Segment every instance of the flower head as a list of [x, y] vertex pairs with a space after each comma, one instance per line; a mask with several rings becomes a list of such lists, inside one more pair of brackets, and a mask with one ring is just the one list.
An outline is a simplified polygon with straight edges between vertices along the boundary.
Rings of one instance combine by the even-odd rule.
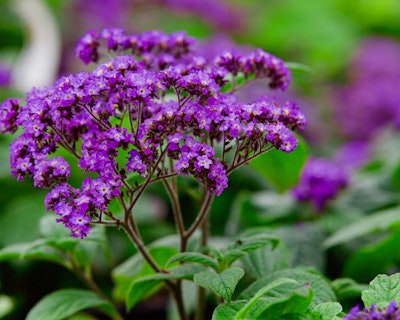
[[[104, 216], [116, 219], [109, 210], [109, 204], [115, 198], [128, 202], [122, 207], [131, 208], [136, 202], [136, 194], [141, 194], [148, 184], [170, 177], [191, 176], [212, 195], [219, 196], [228, 185], [228, 174], [254, 157], [273, 148], [286, 152], [292, 152], [298, 143], [292, 130], [301, 130], [307, 122], [297, 106], [289, 102], [283, 105], [268, 97], [249, 103], [241, 102], [234, 92], [223, 92], [222, 88], [229, 80], [228, 73], [234, 77], [240, 73], [249, 78], [251, 74], [268, 80], [270, 87], [285, 90], [290, 79], [288, 70], [281, 60], [261, 50], [248, 55], [224, 53], [211, 62], [193, 52], [194, 39], [181, 32], [165, 34], [159, 30], [130, 35], [121, 29], [105, 29], [100, 32], [90, 31], [80, 39], [76, 47], [76, 53], [85, 63], [99, 62], [102, 58], [100, 49], [117, 52], [116, 57], [100, 63], [93, 71], [63, 76], [51, 86], [40, 89], [35, 88], [28, 92], [25, 106], [21, 106], [18, 100], [8, 99], [2, 103], [0, 111], [0, 127], [3, 132], [14, 132], [20, 125], [24, 131], [10, 146], [11, 171], [18, 181], [30, 176], [37, 187], [51, 189], [45, 201], [46, 208], [58, 216], [57, 220], [71, 230], [71, 235], [82, 238], [90, 231], [90, 222], [99, 222]], [[53, 155], [60, 147], [77, 159], [77, 165], [84, 175], [80, 187], [69, 186], [70, 165], [63, 157]]]
[[345, 170], [339, 165], [333, 162], [323, 158], [309, 158], [301, 173], [299, 182], [292, 190], [294, 197], [299, 201], [308, 201], [312, 203], [316, 210], [321, 211], [326, 207], [327, 203], [337, 195], [340, 190], [348, 185], [348, 176]]

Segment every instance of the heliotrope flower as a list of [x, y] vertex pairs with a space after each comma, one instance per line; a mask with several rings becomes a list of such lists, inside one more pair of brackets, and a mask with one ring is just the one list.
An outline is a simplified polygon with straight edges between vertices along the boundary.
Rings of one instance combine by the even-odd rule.
[[339, 164], [324, 158], [315, 158], [311, 157], [307, 161], [301, 173], [298, 184], [292, 189], [292, 193], [297, 200], [303, 202], [310, 202], [317, 211], [321, 211], [326, 207], [327, 203], [337, 195], [341, 189], [347, 186], [349, 178], [345, 169]]
[[370, 139], [383, 128], [394, 125], [400, 128], [400, 91], [397, 89], [400, 85], [400, 64], [398, 58], [400, 54], [400, 44], [397, 42], [388, 38], [378, 37], [366, 38], [361, 44], [349, 66], [349, 82], [337, 89], [336, 94], [336, 101], [332, 108], [332, 112], [335, 125], [344, 137], [351, 140], [365, 141]]
[[[92, 72], [83, 72], [61, 77], [50, 87], [33, 89], [27, 93], [25, 107], [17, 100], [7, 99], [0, 106], [0, 125], [1, 131], [14, 133], [19, 125], [24, 131], [10, 144], [10, 158], [11, 170], [16, 179], [32, 178], [35, 186], [51, 189], [45, 201], [46, 207], [58, 216], [57, 220], [70, 229], [72, 236], [85, 237], [90, 229], [90, 223], [101, 221], [105, 216], [116, 219], [108, 209], [110, 202], [117, 197], [126, 210], [131, 210], [147, 184], [182, 175], [192, 176], [211, 195], [219, 196], [228, 185], [228, 174], [254, 157], [273, 148], [287, 152], [292, 152], [298, 143], [292, 130], [301, 130], [306, 124], [306, 119], [296, 104], [289, 102], [282, 104], [267, 97], [246, 103], [239, 100], [234, 92], [222, 92], [221, 88], [229, 81], [229, 74], [266, 80], [270, 88], [285, 90], [290, 80], [289, 71], [281, 60], [261, 50], [243, 55], [226, 52], [209, 61], [193, 52], [194, 39], [181, 32], [165, 34], [160, 31], [151, 31], [128, 36], [123, 29], [106, 29], [100, 32], [90, 31], [80, 39], [76, 47], [76, 54], [86, 63], [98, 62]], [[55, 153], [59, 148], [63, 148], [76, 158], [78, 167], [85, 175], [79, 188], [69, 185], [70, 166], [66, 160]], [[115, 57], [104, 62], [104, 50], [109, 52]]]
[[369, 308], [365, 308], [361, 310], [359, 306], [357, 305], [350, 310], [349, 314], [343, 316], [343, 320], [400, 320], [400, 310], [397, 301], [392, 300], [387, 307], [380, 308], [375, 305], [371, 305]]

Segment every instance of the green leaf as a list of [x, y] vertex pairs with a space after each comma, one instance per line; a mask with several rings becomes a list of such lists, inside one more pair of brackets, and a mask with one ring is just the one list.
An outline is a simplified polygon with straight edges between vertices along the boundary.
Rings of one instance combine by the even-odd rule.
[[156, 279], [151, 278], [147, 279], [140, 279], [133, 282], [129, 288], [127, 292], [126, 298], [125, 303], [126, 301], [126, 307], [128, 311], [132, 309], [138, 302], [147, 298], [151, 296], [156, 292], [161, 289], [163, 281], [162, 279], [154, 278]]
[[240, 261], [247, 273], [253, 278], [257, 280], [266, 276], [278, 270], [289, 268], [290, 264], [289, 259], [289, 252], [285, 242], [281, 242], [276, 249], [272, 251], [272, 249], [268, 247], [265, 247], [250, 253], [242, 257]]
[[336, 301], [336, 296], [329, 283], [318, 273], [304, 270], [300, 269], [286, 269], [277, 271], [269, 275], [254, 282], [240, 294], [240, 299], [250, 299], [262, 288], [267, 286], [274, 281], [279, 279], [284, 278], [294, 279], [302, 285], [308, 286], [313, 290], [314, 294], [311, 304], [311, 308], [312, 307], [325, 302], [329, 302]]
[[257, 157], [250, 162], [249, 166], [267, 180], [277, 191], [282, 193], [294, 186], [297, 182], [302, 168], [307, 158], [308, 152], [308, 148], [303, 139], [297, 136], [298, 141], [298, 145], [292, 153], [287, 153], [274, 149], [273, 149], [268, 152]]
[[25, 243], [13, 245], [7, 247], [0, 250], [0, 261], [5, 261], [18, 259], [37, 260], [43, 260], [65, 265], [65, 260], [61, 253], [57, 250], [50, 246], [49, 247], [48, 240], [40, 239], [30, 243]]
[[[276, 303], [276, 299], [273, 301], [269, 301], [265, 303], [267, 301], [261, 301], [265, 294], [270, 291], [276, 288], [281, 286], [285, 286], [289, 285], [289, 290], [286, 290], [286, 292], [294, 292], [294, 289], [299, 289], [299, 283], [292, 279], [282, 278], [277, 280], [258, 290], [255, 294], [235, 316], [234, 320], [247, 319], [247, 318], [251, 319], [255, 319], [257, 317], [250, 317], [250, 312], [254, 313], [258, 316], [272, 305]], [[279, 301], [282, 296], [285, 301], [287, 297], [285, 294], [278, 297]]]
[[250, 229], [244, 233], [234, 242], [230, 244], [222, 251], [222, 255], [221, 259], [227, 266], [231, 266], [230, 265], [241, 257], [256, 250], [266, 246], [267, 244], [271, 244], [272, 250], [278, 245], [279, 241], [278, 237], [272, 234], [269, 229], [263, 228], [253, 228], [255, 229]]
[[194, 276], [194, 282], [200, 286], [209, 289], [218, 295], [222, 297], [226, 301], [230, 301], [230, 300], [238, 282], [244, 275], [244, 270], [238, 267], [230, 267], [219, 274], [209, 271], [205, 271], [198, 273]]
[[313, 320], [335, 320], [337, 315], [342, 311], [342, 306], [337, 302], [325, 302], [327, 303], [322, 303], [314, 307], [311, 311], [311, 315]]
[[360, 284], [350, 278], [339, 278], [332, 281], [331, 284], [333, 288], [338, 299], [338, 300], [342, 300], [348, 298], [357, 298], [361, 296], [362, 291], [367, 289], [369, 287], [365, 284]]
[[112, 305], [108, 302], [100, 298], [91, 291], [76, 289], [63, 289], [54, 292], [41, 299], [30, 311], [27, 316], [26, 320], [55, 320], [64, 319], [80, 311], [90, 308], [99, 308], [107, 314], [112, 316], [114, 313]]
[[135, 279], [134, 283], [143, 282], [149, 280], [164, 280], [185, 279], [189, 280], [193, 279], [194, 275], [198, 273], [202, 272], [207, 269], [203, 266], [195, 263], [188, 263], [184, 264], [164, 270], [160, 273], [156, 273]]
[[[116, 298], [121, 299], [125, 299], [128, 291], [132, 284], [135, 279], [149, 275], [155, 274], [155, 272], [148, 263], [144, 261], [143, 257], [138, 253], [132, 257], [112, 270], [112, 277], [114, 281], [115, 285], [113, 290], [113, 294]], [[159, 247], [151, 248], [148, 250], [154, 261], [161, 267], [165, 267], [167, 263], [170, 258], [178, 253], [178, 250], [174, 248], [161, 246], [163, 247]]]
[[253, 228], [255, 229], [250, 229], [245, 233], [239, 237], [236, 241], [228, 245], [225, 249], [225, 256], [229, 250], [239, 250], [243, 252], [248, 253], [256, 250], [263, 247], [268, 244], [271, 244], [273, 249], [277, 246], [279, 242], [279, 238], [275, 235], [271, 233], [269, 229], [263, 228]]
[[169, 269], [165, 270], [161, 273], [156, 273], [154, 274], [136, 278], [131, 284], [127, 292], [126, 299], [126, 303], [128, 311], [138, 302], [145, 298], [150, 296], [160, 288], [164, 280], [185, 279], [191, 280], [195, 274], [199, 273], [204, 271], [204, 267], [198, 264], [185, 264]]
[[362, 292], [362, 300], [367, 308], [373, 304], [374, 304], [378, 307], [382, 307], [387, 306], [393, 299], [400, 303], [400, 273], [396, 273], [390, 276], [382, 274], [375, 277], [370, 283], [368, 289]]
[[256, 303], [255, 307], [250, 311], [250, 319], [273, 319], [277, 320], [284, 319], [304, 319], [304, 316], [310, 305], [313, 295], [312, 290], [306, 286], [302, 286], [288, 292], [284, 295], [271, 297], [263, 297]]
[[8, 246], [0, 250], [0, 262], [2, 261], [6, 261], [20, 259], [23, 253], [29, 248], [31, 244], [29, 243], [24, 243], [20, 244], [17, 244]]
[[215, 309], [212, 316], [212, 320], [221, 320], [234, 319], [237, 313], [245, 306], [246, 302], [246, 301], [241, 300], [239, 301], [233, 301], [229, 303], [227, 303], [219, 304]]
[[230, 250], [229, 250], [222, 256], [221, 261], [223, 264], [223, 265], [227, 267], [230, 266], [237, 260], [243, 256], [247, 253], [237, 249], [232, 249]]
[[[3, 208], [0, 218], [0, 224], [2, 227], [0, 234], [0, 243], [5, 246], [17, 243], [33, 241], [38, 238], [38, 222], [41, 217], [46, 214], [43, 204], [43, 199], [44, 195], [42, 190], [32, 190], [30, 195], [22, 195], [18, 197], [14, 195], [9, 195], [10, 198], [6, 208]], [[7, 191], [2, 189], [3, 192]]]
[[392, 225], [396, 224], [400, 220], [399, 213], [400, 207], [396, 207], [390, 209], [382, 210], [364, 217], [362, 219], [350, 224], [343, 227], [326, 239], [323, 245], [326, 249], [327, 248], [340, 244], [345, 243], [356, 238], [370, 234], [378, 232], [387, 231]]
[[376, 243], [369, 244], [355, 251], [345, 262], [343, 274], [347, 277], [353, 278], [355, 280], [361, 282], [367, 282], [379, 273], [384, 273], [397, 263], [400, 258], [400, 253], [398, 249], [400, 245], [400, 232], [395, 232], [382, 239], [382, 240]]
[[67, 252], [71, 252], [76, 246], [82, 240], [74, 237], [71, 237], [69, 232], [67, 228], [65, 228], [61, 223], [56, 223], [54, 215], [53, 216], [49, 215], [46, 215], [41, 218], [39, 225], [40, 230], [40, 234], [46, 239], [48, 243], [53, 245], [55, 247]]
[[64, 225], [60, 223], [56, 223], [56, 220], [55, 215], [45, 215], [40, 219], [39, 228], [41, 235], [47, 239], [56, 240], [66, 238], [72, 238], [69, 234], [69, 230], [63, 226]]
[[75, 260], [80, 266], [85, 267], [89, 267], [94, 258], [97, 252], [101, 252], [105, 254], [109, 262], [111, 262], [111, 253], [109, 249], [108, 243], [105, 231], [106, 230], [105, 226], [96, 225], [96, 226], [92, 228], [89, 234], [86, 238], [82, 239], [78, 239], [79, 241], [73, 252], [73, 256]]
[[166, 265], [168, 265], [174, 262], [180, 261], [189, 262], [196, 262], [212, 268], [216, 271], [218, 269], [218, 265], [216, 261], [210, 257], [206, 255], [200, 253], [194, 252], [182, 252], [184, 253], [179, 253], [176, 255], [170, 258]]
[[266, 191], [254, 192], [246, 197], [242, 197], [242, 200], [238, 209], [240, 217], [241, 223], [245, 226], [249, 227], [253, 226], [266, 225], [282, 220], [288, 219], [293, 213], [294, 209], [297, 204], [294, 199], [290, 194], [278, 194], [273, 190]]

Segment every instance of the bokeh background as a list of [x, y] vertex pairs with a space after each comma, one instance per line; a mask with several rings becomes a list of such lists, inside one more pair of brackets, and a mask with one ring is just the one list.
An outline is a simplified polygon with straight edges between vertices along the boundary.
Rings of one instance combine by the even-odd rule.
[[[330, 278], [349, 277], [361, 283], [367, 283], [378, 273], [398, 271], [400, 264], [400, 240], [396, 233], [400, 219], [400, 148], [400, 137], [397, 130], [400, 126], [400, 2], [396, 0], [268, 0], [92, 0], [0, 0], [0, 99], [23, 96], [31, 87], [51, 84], [59, 76], [92, 68], [85, 65], [74, 56], [74, 44], [89, 29], [100, 30], [105, 27], [122, 27], [129, 33], [158, 29], [167, 32], [183, 30], [198, 39], [197, 50], [209, 59], [223, 50], [249, 51], [253, 48], [261, 48], [292, 64], [292, 84], [286, 93], [270, 92], [262, 82], [254, 83], [241, 93], [243, 99], [251, 100], [266, 94], [297, 102], [308, 118], [308, 127], [301, 135], [302, 142], [296, 155], [284, 159], [277, 154], [269, 161], [264, 159], [232, 175], [229, 189], [215, 201], [211, 214], [211, 232], [217, 236], [229, 236], [241, 229], [261, 225], [275, 229], [282, 237], [290, 254], [289, 264], [313, 266]], [[0, 258], [0, 319], [23, 319], [26, 313], [41, 297], [58, 288], [82, 286], [73, 274], [50, 262], [22, 261], [3, 262]], [[44, 192], [33, 188], [30, 181], [16, 182], [9, 173], [8, 146], [13, 136], [0, 136], [0, 249], [17, 243], [35, 241], [40, 235], [39, 221], [46, 213], [43, 204]], [[139, 203], [141, 227], [147, 242], [174, 232], [166, 196], [156, 185]], [[112, 259], [111, 265], [100, 252], [95, 268], [96, 276], [104, 289], [111, 292], [111, 281], [107, 271], [134, 253], [134, 249], [119, 232], [109, 231]], [[295, 168], [304, 164], [306, 157], [324, 162], [311, 175], [321, 183], [317, 190], [328, 190], [326, 195], [314, 194], [300, 201], [292, 189], [298, 183], [308, 184], [310, 180], [300, 180]], [[399, 211], [398, 217], [377, 228], [362, 223], [366, 218], [379, 217], [389, 210]], [[188, 213], [192, 203], [189, 195], [181, 195]], [[336, 232], [347, 225], [352, 225], [348, 236]], [[345, 174], [346, 183], [336, 185], [339, 174]], [[278, 266], [266, 266], [265, 273]], [[322, 200], [322, 206], [316, 205], [315, 198]]]

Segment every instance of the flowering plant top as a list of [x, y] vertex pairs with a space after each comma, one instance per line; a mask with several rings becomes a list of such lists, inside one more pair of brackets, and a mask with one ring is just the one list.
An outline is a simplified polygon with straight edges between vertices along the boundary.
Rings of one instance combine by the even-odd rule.
[[[59, 221], [71, 230], [71, 235], [83, 238], [88, 234], [91, 223], [120, 224], [120, 219], [107, 209], [111, 199], [117, 199], [127, 216], [146, 187], [151, 183], [182, 175], [192, 175], [205, 189], [206, 199], [221, 194], [228, 185], [228, 173], [271, 148], [292, 152], [298, 143], [291, 130], [302, 129], [305, 124], [305, 117], [291, 101], [281, 106], [273, 99], [264, 98], [250, 103], [242, 103], [235, 95], [240, 80], [248, 81], [254, 78], [267, 78], [270, 88], [285, 90], [290, 82], [289, 71], [281, 60], [259, 49], [248, 55], [241, 56], [233, 52], [224, 52], [210, 62], [192, 52], [194, 39], [181, 32], [170, 34], [154, 31], [129, 36], [119, 29], [106, 29], [99, 33], [90, 31], [80, 39], [76, 47], [76, 53], [86, 64], [97, 61], [98, 65], [92, 72], [83, 72], [62, 77], [51, 86], [42, 89], [34, 88], [27, 93], [25, 107], [16, 99], [7, 99], [2, 103], [0, 111], [0, 131], [13, 133], [21, 126], [23, 131], [10, 146], [10, 160], [12, 173], [18, 181], [29, 176], [36, 187], [51, 189], [45, 200], [46, 209], [55, 211]], [[79, 167], [86, 175], [79, 188], [69, 185], [70, 164], [56, 152], [62, 147], [77, 158]], [[113, 56], [108, 61], [104, 61], [105, 54]]]

